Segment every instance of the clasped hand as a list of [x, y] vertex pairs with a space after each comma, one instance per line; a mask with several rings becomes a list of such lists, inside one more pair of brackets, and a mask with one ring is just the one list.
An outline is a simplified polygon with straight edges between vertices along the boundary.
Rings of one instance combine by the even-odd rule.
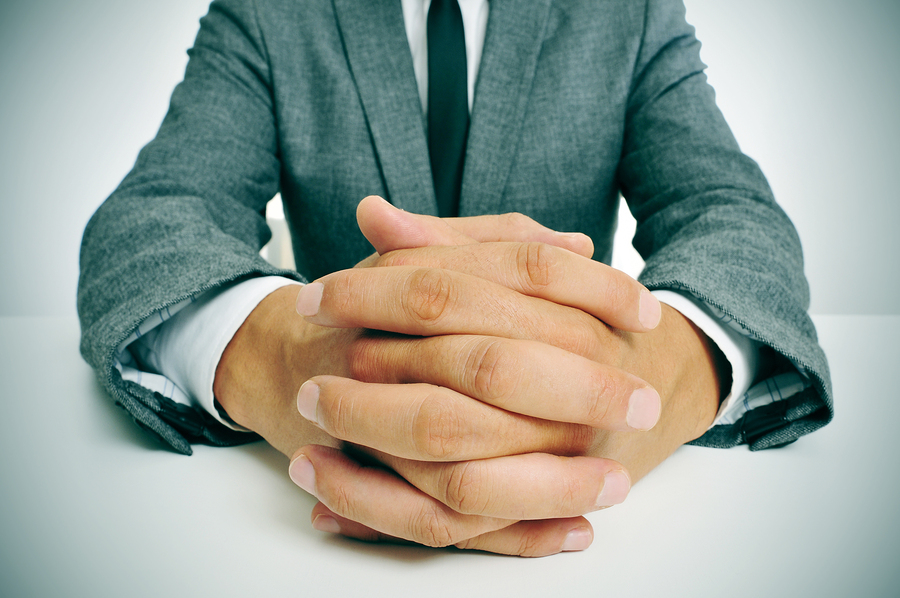
[[[356, 268], [331, 274], [300, 289], [272, 293], [296, 296], [296, 309], [303, 317], [280, 369], [307, 371], [274, 374], [278, 389], [302, 379], [294, 410], [327, 436], [324, 443], [313, 435], [284, 432], [291, 419], [273, 425], [278, 409], [240, 408], [236, 401], [225, 409], [292, 457], [290, 478], [319, 499], [312, 515], [315, 528], [368, 540], [402, 539], [432, 546], [454, 545], [511, 554], [540, 555], [588, 547], [593, 531], [583, 514], [624, 501], [631, 485], [629, 474], [620, 462], [598, 456], [613, 433], [642, 434], [655, 425], [663, 408], [659, 393], [648, 382], [629, 372], [629, 341], [657, 327], [661, 316], [660, 304], [642, 285], [620, 272], [589, 259], [592, 247], [586, 236], [557, 234], [520, 215], [442, 221], [399, 211], [379, 198], [366, 198], [358, 209], [359, 227], [379, 252]], [[217, 370], [217, 394], [230, 377]]]

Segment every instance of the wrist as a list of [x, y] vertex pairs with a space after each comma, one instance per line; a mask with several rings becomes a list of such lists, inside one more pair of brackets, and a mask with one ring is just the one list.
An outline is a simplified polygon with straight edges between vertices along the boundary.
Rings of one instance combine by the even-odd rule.
[[304, 357], [314, 354], [307, 349], [311, 334], [310, 325], [296, 314], [295, 305], [298, 287], [286, 286], [269, 293], [250, 314], [227, 345], [217, 366], [213, 386], [214, 395], [224, 410], [234, 422], [259, 434], [282, 453], [289, 455], [302, 445], [312, 443], [334, 445], [335, 441], [302, 418], [296, 409], [296, 393], [304, 381], [316, 372], [314, 360]]
[[673, 308], [669, 308], [669, 324], [673, 329], [673, 353], [679, 362], [678, 369], [677, 383], [673, 388], [670, 400], [680, 402], [688, 417], [686, 431], [691, 431], [683, 442], [688, 442], [702, 436], [709, 428], [715, 417], [722, 399], [729, 391], [731, 384], [731, 366], [719, 347], [692, 321]]
[[672, 307], [663, 303], [661, 323], [649, 333], [625, 335], [625, 345], [629, 348], [621, 357], [619, 366], [649, 382], [659, 392], [662, 403], [661, 416], [655, 427], [646, 432], [600, 432], [589, 454], [615, 459], [625, 466], [635, 483], [680, 447], [704, 434], [715, 418], [723, 390], [730, 386], [730, 367], [717, 348], [698, 327]]

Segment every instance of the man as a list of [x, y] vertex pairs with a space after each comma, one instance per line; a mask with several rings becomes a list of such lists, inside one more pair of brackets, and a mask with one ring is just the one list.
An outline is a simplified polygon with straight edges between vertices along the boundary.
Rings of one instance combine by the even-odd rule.
[[[722, 447], [746, 442], [756, 449], [784, 445], [828, 422], [832, 414], [828, 368], [809, 319], [799, 240], [755, 164], [740, 153], [705, 82], [695, 39], [680, 2], [475, 0], [454, 2], [227, 0], [212, 3], [160, 133], [142, 152], [134, 169], [92, 219], [84, 235], [79, 293], [83, 352], [113, 395], [138, 421], [187, 454], [190, 440], [233, 445], [253, 430], [291, 458], [291, 478], [322, 501], [313, 511], [314, 527], [363, 539], [394, 538], [529, 556], [584, 548], [593, 538], [583, 513], [623, 501], [631, 484], [687, 441]], [[606, 267], [620, 191], [639, 222], [634, 243], [647, 262], [640, 284]], [[280, 190], [294, 237], [297, 272], [281, 272], [258, 258], [268, 234], [261, 210]], [[429, 45], [440, 37], [465, 50], [465, 90], [446, 89], [433, 59], [451, 51]], [[300, 289], [284, 278], [312, 282]]]

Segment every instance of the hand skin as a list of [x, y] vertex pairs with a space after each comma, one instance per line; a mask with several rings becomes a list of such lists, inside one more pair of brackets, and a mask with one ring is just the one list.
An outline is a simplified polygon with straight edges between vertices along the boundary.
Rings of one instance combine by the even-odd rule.
[[[430, 545], [448, 545], [532, 556], [586, 547], [593, 538], [589, 523], [577, 515], [623, 500], [630, 482], [619, 461], [636, 480], [685, 442], [704, 433], [716, 410], [719, 392], [713, 352], [704, 336], [677, 312], [664, 306], [661, 324], [650, 333], [626, 307], [640, 304], [641, 291], [609, 282], [609, 305], [592, 305], [595, 288], [585, 295], [565, 284], [603, 278], [603, 273], [573, 277], [573, 270], [600, 267], [579, 257], [591, 249], [583, 236], [560, 236], [518, 216], [484, 218], [452, 223], [489, 241], [538, 239], [575, 250], [550, 252], [551, 260], [519, 260], [549, 266], [536, 269], [549, 283], [524, 287], [517, 267], [505, 268], [521, 252], [501, 243], [474, 247], [471, 238], [430, 219], [403, 213], [367, 198], [360, 206], [360, 226], [383, 256], [378, 271], [347, 271], [324, 281], [327, 289], [355, 289], [344, 297], [329, 290], [315, 314], [306, 321], [292, 316], [297, 287], [285, 287], [266, 298], [242, 326], [223, 356], [216, 375], [215, 394], [232, 419], [260, 433], [284, 454], [295, 454], [291, 476], [332, 508], [320, 503], [313, 511], [314, 527], [364, 539], [401, 537]], [[446, 272], [451, 268], [469, 275], [439, 279], [450, 287], [482, 291], [460, 295], [469, 314], [484, 315], [495, 309], [500, 316], [465, 322], [460, 309], [441, 310], [442, 319], [425, 318], [426, 331], [408, 328], [423, 325], [422, 318], [396, 318], [397, 278], [408, 280], [424, 266]], [[650, 381], [662, 396], [662, 416], [651, 432], [628, 432], [627, 408], [630, 392], [646, 388]], [[358, 464], [338, 451], [308, 444], [338, 447], [335, 436], [369, 447], [368, 453], [400, 474]], [[421, 417], [423, 404], [443, 407], [425, 411], [438, 423], [437, 444], [414, 441], [425, 419], [394, 416], [413, 404]], [[490, 353], [489, 385], [459, 374], [472, 357], [454, 362], [445, 355], [483, 355]], [[299, 417], [293, 391], [314, 374], [318, 377], [304, 387], [308, 412], [330, 435]], [[502, 292], [531, 304], [505, 313], [494, 300]], [[637, 332], [618, 331], [582, 311], [557, 305], [547, 299], [577, 306]], [[395, 332], [432, 335], [418, 339], [366, 332], [355, 327], [387, 328]], [[547, 372], [504, 388], [509, 371]], [[469, 243], [468, 247], [387, 251], [416, 245]], [[591, 395], [591, 385], [604, 389], [587, 410], [577, 398]], [[393, 327], [386, 326], [372, 305], [386, 306]], [[636, 429], [651, 427], [656, 416], [651, 412]], [[355, 328], [324, 328], [313, 322], [325, 324]], [[447, 427], [447, 414], [458, 414]], [[602, 455], [605, 460], [574, 455]], [[508, 354], [519, 367], [510, 369]], [[328, 310], [336, 296], [338, 308]]]

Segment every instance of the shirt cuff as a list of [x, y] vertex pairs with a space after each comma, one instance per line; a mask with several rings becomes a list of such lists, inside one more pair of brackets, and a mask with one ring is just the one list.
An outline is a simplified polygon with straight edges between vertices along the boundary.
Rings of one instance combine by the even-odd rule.
[[235, 430], [248, 431], [233, 422], [216, 408], [213, 387], [216, 369], [226, 347], [245, 320], [264, 298], [282, 286], [300, 283], [283, 277], [262, 277], [255, 278], [204, 294], [135, 342], [131, 352], [136, 352], [140, 363], [171, 381], [193, 405], [199, 405], [225, 426]]
[[740, 405], [739, 398], [747, 392], [756, 376], [758, 365], [760, 344], [747, 336], [742, 334], [729, 325], [722, 317], [714, 314], [707, 305], [694, 298], [675, 291], [663, 290], [651, 291], [661, 303], [665, 303], [678, 311], [700, 329], [720, 350], [731, 366], [732, 372], [732, 381], [730, 392], [721, 403], [715, 419], [710, 427], [718, 425], [728, 418], [728, 413]]

